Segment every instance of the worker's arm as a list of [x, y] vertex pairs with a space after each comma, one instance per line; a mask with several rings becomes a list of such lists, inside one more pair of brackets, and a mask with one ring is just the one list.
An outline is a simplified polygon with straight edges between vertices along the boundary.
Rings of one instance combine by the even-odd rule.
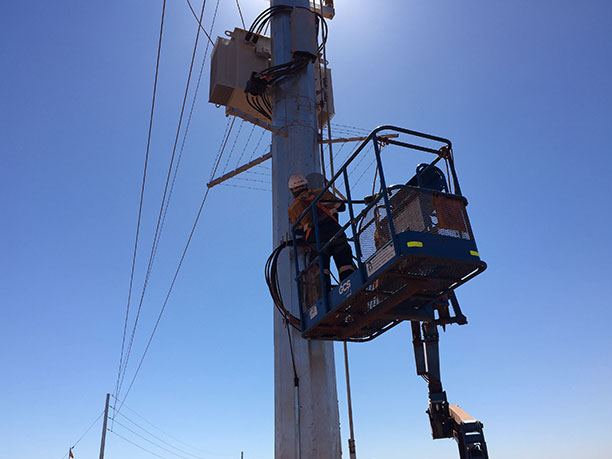
[[346, 207], [344, 201], [335, 196], [329, 191], [325, 191], [320, 201], [322, 205], [323, 205], [332, 212], [335, 213], [344, 211]]

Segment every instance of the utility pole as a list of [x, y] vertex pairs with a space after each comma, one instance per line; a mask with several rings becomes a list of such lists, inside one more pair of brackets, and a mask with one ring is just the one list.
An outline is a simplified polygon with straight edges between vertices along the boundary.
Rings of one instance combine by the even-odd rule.
[[106, 398], [103, 425], [102, 432], [99, 459], [104, 459], [105, 445], [106, 434], [107, 430], [107, 426], [109, 407], [110, 394], [106, 393]]
[[344, 350], [345, 367], [346, 383], [348, 404], [348, 408], [350, 436], [348, 441], [349, 445], [349, 459], [356, 459], [356, 451], [355, 446], [354, 431], [352, 411], [352, 404], [350, 382], [347, 342], [345, 340], [343, 344]]
[[[340, 459], [340, 435], [333, 342], [303, 340], [296, 330], [290, 330], [291, 338], [288, 337], [287, 326], [275, 310], [274, 317], [275, 432], [275, 459]], [[272, 125], [287, 137], [273, 133], [272, 140], [273, 238], [275, 247], [290, 237], [290, 226], [288, 218], [288, 208], [293, 199], [288, 188], [288, 179], [292, 174], [300, 173], [306, 176], [311, 173], [320, 173], [320, 164], [317, 152], [318, 141], [315, 96], [314, 66], [311, 62], [304, 70], [275, 86], [272, 95]], [[271, 21], [272, 65], [279, 65], [292, 60], [292, 25], [290, 13], [280, 13], [273, 16]], [[299, 316], [299, 305], [292, 261], [292, 250], [285, 250], [279, 260], [278, 276], [285, 304], [294, 315]], [[310, 0], [271, 0], [271, 6], [287, 6], [310, 9]], [[316, 36], [315, 25], [311, 24], [293, 32], [307, 38], [307, 34]], [[295, 382], [289, 338], [291, 339], [294, 358], [299, 385]]]

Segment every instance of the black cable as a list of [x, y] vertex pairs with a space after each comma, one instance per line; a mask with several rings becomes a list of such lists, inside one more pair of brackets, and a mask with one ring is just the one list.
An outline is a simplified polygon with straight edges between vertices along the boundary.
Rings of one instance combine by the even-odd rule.
[[[281, 81], [298, 73], [304, 69], [309, 63], [314, 61], [318, 57], [308, 53], [300, 53], [296, 52], [293, 56], [292, 60], [286, 63], [269, 67], [260, 72], [253, 74], [247, 84], [245, 90], [247, 94], [247, 101], [252, 108], [266, 117], [271, 120], [271, 103], [265, 93], [267, 87], [273, 86]], [[256, 42], [266, 24], [273, 16], [282, 12], [290, 12], [294, 7], [284, 6], [274, 6], [262, 12], [254, 21], [246, 35], [245, 39], [248, 41]], [[320, 29], [322, 38], [317, 50], [317, 55], [323, 50], [327, 40], [328, 28], [327, 24], [323, 16], [317, 12], [313, 12], [317, 17], [317, 35], [318, 37], [319, 21], [321, 25]], [[256, 97], [261, 97], [261, 103]], [[249, 94], [255, 97], [248, 97]]]
[[243, 29], [246, 29], [246, 27], [244, 19], [239, 2], [239, 0], [236, 0], [236, 2], [238, 10], [241, 20], [243, 27]]
[[243, 189], [253, 190], [265, 192], [271, 192], [271, 189], [266, 189], [254, 187], [225, 183], [221, 183], [217, 186], [222, 186], [238, 188]]
[[258, 141], [249, 158], [248, 162], [250, 162], [253, 158], [257, 151], [265, 133], [267, 131], [262, 129], [260, 137]]
[[242, 159], [251, 140], [254, 131], [256, 126], [254, 123], [247, 139], [242, 151], [236, 163], [236, 168], [238, 168]]
[[110, 432], [122, 439], [146, 452], [162, 459], [168, 459], [164, 456], [162, 456], [147, 449], [128, 439], [117, 433], [112, 430], [109, 429], [109, 433]]
[[[212, 39], [210, 35], [206, 31], [201, 23], [201, 19], [198, 19], [198, 18], [189, 0], [187, 0], [187, 3], [190, 9], [192, 14], [196, 20], [201, 30], [204, 32], [208, 39], [210, 44], [214, 45], [215, 44]], [[212, 34], [212, 30], [211, 28], [211, 32]]]
[[292, 364], [293, 371], [294, 375], [294, 387], [299, 387], [299, 378], [297, 372], [293, 347], [290, 328], [286, 322], [285, 324], [286, 330], [287, 330], [289, 345]]
[[[178, 438], [170, 434], [148, 420], [143, 416], [137, 412], [132, 408], [125, 403], [124, 408], [125, 408], [136, 416], [143, 420], [146, 423], [160, 432], [166, 436], [171, 438], [177, 442], [189, 448], [203, 452], [206, 452], [198, 448], [184, 442]], [[129, 420], [123, 413], [117, 413], [119, 414]], [[117, 399], [113, 396], [116, 401], [121, 403], [121, 401]]]
[[256, 28], [257, 30], [257, 35], [261, 35], [261, 31], [262, 31], [265, 25], [270, 19], [273, 16], [281, 12], [287, 12], [292, 10], [292, 7], [288, 6], [272, 6], [259, 14], [250, 27], [245, 40], [251, 40], [256, 41], [258, 37], [253, 37]]
[[[72, 446], [70, 450], [75, 448], [76, 446], [94, 426], [102, 416], [104, 413], [104, 409], [93, 422], [79, 438]], [[63, 457], [65, 458], [68, 453]]]
[[[169, 206], [173, 192], [186, 141], [193, 114], [195, 103], [197, 98], [205, 64], [208, 53], [210, 47], [210, 43], [207, 43], [198, 78], [191, 105], [190, 110], [182, 140], [172, 180], [172, 182], [166, 203], [162, 220], [160, 231], [163, 231]], [[220, 0], [217, 0], [210, 29], [211, 33], [212, 33], [215, 24]], [[158, 245], [155, 250], [157, 252]]]
[[147, 171], [153, 120], [159, 69], [165, 13], [166, 0], [163, 2], [156, 63], [153, 93], [151, 107], [144, 167], [141, 190], [138, 216], [133, 256], [128, 297], [122, 342], [120, 360], [115, 391], [118, 396], [119, 385], [121, 376], [125, 346], [125, 341], [127, 330], [127, 326], [129, 318], [129, 313], [133, 283], [140, 227]]
[[246, 92], [246, 99], [249, 106], [266, 118], [271, 120], [271, 114], [267, 112], [265, 108], [263, 107], [259, 101], [258, 97]]
[[225, 174], [229, 165], [232, 156], [234, 151], [243, 126], [244, 124], [244, 119], [239, 120], [241, 121], [239, 126], [231, 148], [224, 168], [221, 174]]
[[[159, 214], [148, 264], [138, 309], [135, 320], [124, 366], [117, 395], [120, 393], [124, 380], [138, 322], [146, 289], [154, 261], [157, 245], [161, 236], [160, 231], [161, 221], [168, 190], [171, 175], [179, 137], [192, 74], [201, 29], [199, 26], [197, 31], [184, 95], [172, 153]], [[200, 25], [203, 16], [206, 0], [204, 0], [202, 6], [200, 16]]]
[[[144, 351], [134, 375], [124, 396], [120, 406], [117, 412], [120, 411], [134, 383], [146, 356], [151, 344], [166, 307], [184, 260], [192, 239], [206, 201], [211, 188], [207, 188], [201, 203], [199, 209], [182, 254], [172, 281], [157, 319]], [[213, 177], [219, 166], [222, 156], [222, 152], [221, 152], [212, 170], [211, 177]], [[228, 139], [225, 139], [224, 149]], [[231, 131], [231, 127], [228, 133], [228, 138]]]
[[[140, 429], [152, 437], [164, 444], [180, 452], [188, 455], [194, 458], [199, 459], [205, 459], [205, 458], [193, 454], [189, 452], [177, 447], [166, 441], [160, 438], [143, 427], [139, 425], [139, 424], [132, 420], [123, 413], [117, 413], [124, 418], [132, 424]], [[123, 427], [126, 427], [121, 424], [117, 420], [117, 423]]]
[[[191, 241], [196, 228], [209, 192], [211, 188], [207, 188], [199, 209], [194, 223], [188, 238], [186, 246], [183, 252], [174, 276], [167, 294], [153, 329], [135, 373], [124, 396], [124, 400], [126, 399], [133, 385], [148, 351], [155, 333], [157, 329], [166, 307], [170, 296], [178, 276]], [[121, 406], [119, 408], [120, 411]]]
[[265, 279], [274, 303], [277, 309], [286, 323], [301, 331], [299, 318], [291, 314], [284, 305], [278, 278], [278, 258], [283, 249], [293, 245], [292, 240], [287, 242], [284, 242], [276, 248], [274, 250], [267, 260], [265, 266]]
[[115, 423], [131, 433], [144, 440], [156, 447], [166, 452], [183, 459], [190, 459], [190, 458], [174, 452], [156, 443], [135, 431], [131, 429], [117, 420], [114, 420]]

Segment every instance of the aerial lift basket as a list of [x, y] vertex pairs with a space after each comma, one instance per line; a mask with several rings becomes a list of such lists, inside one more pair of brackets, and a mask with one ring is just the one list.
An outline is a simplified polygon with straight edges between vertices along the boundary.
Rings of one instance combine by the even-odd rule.
[[[328, 183], [324, 190], [330, 190], [343, 184], [346, 191], [349, 220], [342, 228], [352, 242], [358, 269], [336, 286], [326, 285], [326, 277], [318, 268], [324, 264], [321, 255], [327, 251], [331, 241], [321, 241], [316, 230], [318, 225], [316, 206], [323, 196], [323, 190], [293, 226], [293, 237], [297, 240], [297, 229], [302, 221], [310, 212], [315, 228], [316, 240], [310, 256], [298, 254], [298, 244], [294, 244], [294, 257], [300, 302], [302, 333], [305, 338], [348, 341], [366, 341], [372, 339], [404, 320], [435, 322], [434, 308], [456, 288], [483, 271], [487, 265], [480, 259], [466, 209], [467, 201], [461, 194], [454, 166], [450, 140], [391, 126], [382, 126], [373, 131]], [[410, 149], [433, 153], [437, 157], [424, 169], [425, 174], [415, 176], [405, 185], [386, 186], [380, 147], [385, 142]], [[351, 182], [347, 168], [370, 142], [374, 143], [378, 192], [364, 200], [358, 201], [351, 199]], [[454, 189], [453, 193], [431, 189], [422, 179], [442, 158], [449, 163]], [[393, 131], [400, 134], [443, 144], [439, 149], [381, 137], [383, 132]]]

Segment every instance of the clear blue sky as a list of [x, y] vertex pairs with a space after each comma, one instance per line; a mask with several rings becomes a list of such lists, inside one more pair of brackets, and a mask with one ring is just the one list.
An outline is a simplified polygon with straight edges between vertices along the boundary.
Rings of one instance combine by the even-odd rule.
[[[608, 457], [612, 343], [609, 330], [612, 244], [610, 130], [612, 123], [612, 5], [606, 1], [400, 1], [376, 2], [337, 0], [337, 16], [330, 24], [328, 56], [333, 73], [337, 123], [369, 129], [386, 122], [451, 138], [480, 253], [490, 269], [457, 292], [470, 325], [449, 327], [441, 338], [443, 378], [449, 399], [483, 421], [492, 459]], [[61, 459], [102, 409], [105, 394], [115, 388], [148, 124], [161, 1], [58, 2], [4, 2], [0, 19], [0, 191], [2, 206], [0, 273], [0, 457]], [[273, 442], [272, 307], [263, 277], [263, 265], [271, 249], [270, 192], [228, 186], [213, 189], [165, 315], [126, 405], [195, 449], [187, 450], [202, 457], [272, 458]], [[361, 459], [458, 458], [453, 440], [430, 440], [425, 383], [415, 375], [409, 327], [404, 324], [369, 344], [350, 345], [357, 449]], [[144, 303], [128, 376], [133, 371], [158, 312], [203, 193], [227, 121], [222, 110], [207, 103], [209, 69], [206, 64], [164, 231]], [[168, 1], [168, 7], [135, 292], [140, 292], [176, 128], [196, 27], [185, 1]], [[234, 0], [221, 0], [214, 36], [241, 24]], [[153, 457], [109, 433], [108, 459]], [[96, 457], [101, 427], [99, 423], [74, 449], [76, 458]], [[251, 127], [243, 125], [228, 169], [233, 168], [243, 148], [248, 157], [261, 130], [246, 144]], [[269, 170], [260, 168], [246, 180], [232, 185], [269, 189]], [[337, 372], [344, 449], [348, 430], [343, 376]], [[268, 5], [262, 0], [241, 3], [247, 23]], [[210, 28], [215, 1], [208, 0], [203, 23]], [[116, 426], [114, 430], [146, 447], [145, 441]], [[264, 153], [270, 140], [266, 133], [256, 153]], [[207, 41], [201, 41], [196, 77]], [[164, 457], [175, 457], [148, 445]]]

